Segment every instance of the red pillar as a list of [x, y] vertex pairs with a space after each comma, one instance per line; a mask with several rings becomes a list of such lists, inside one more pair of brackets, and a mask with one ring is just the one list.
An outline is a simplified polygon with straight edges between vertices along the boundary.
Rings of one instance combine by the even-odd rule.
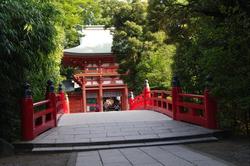
[[85, 82], [86, 84], [85, 78], [82, 78], [82, 106], [83, 112], [86, 112], [87, 111], [87, 107], [86, 106], [87, 104], [86, 99], [87, 101], [86, 91]]
[[68, 96], [69, 95], [65, 94], [65, 100], [66, 110], [68, 110], [64, 113], [69, 114], [70, 113], [69, 100]]
[[59, 99], [61, 103], [61, 107], [63, 107], [60, 109], [63, 109], [63, 113], [68, 114], [69, 112], [68, 101], [65, 94], [62, 89], [62, 84], [59, 84], [58, 92], [59, 96]]
[[129, 103], [129, 110], [133, 110], [134, 108], [133, 109], [134, 96], [132, 90], [130, 93], [129, 101], [128, 99]]
[[64, 92], [62, 91], [61, 91], [57, 94], [59, 94], [62, 107], [63, 111], [63, 113], [68, 114], [69, 112], [68, 101]]
[[147, 106], [151, 105], [150, 104], [150, 100], [151, 94], [149, 85], [148, 80], [145, 80], [144, 89], [144, 109], [147, 109]]
[[123, 96], [124, 102], [124, 110], [128, 110], [129, 109], [128, 102], [128, 90], [127, 86], [125, 86], [124, 93], [124, 98]]
[[98, 102], [99, 108], [99, 112], [103, 112], [103, 90], [102, 86], [103, 80], [101, 76], [99, 79], [99, 93], [98, 97], [99, 97], [98, 101], [99, 103]]
[[33, 140], [35, 136], [34, 135], [34, 115], [33, 104], [33, 100], [31, 94], [30, 86], [31, 85], [27, 84], [25, 86], [25, 96], [22, 100], [21, 105], [21, 128], [22, 140], [26, 141]]
[[205, 100], [204, 98], [205, 108], [205, 114], [206, 120], [205, 127], [208, 128], [215, 129], [219, 126], [217, 126], [216, 116], [217, 108], [217, 104], [214, 99], [213, 99], [209, 93], [209, 90], [207, 89], [205, 89], [204, 94]]
[[48, 99], [50, 100], [49, 107], [53, 109], [53, 113], [54, 127], [58, 126], [57, 125], [57, 97], [54, 91], [54, 87], [52, 83], [50, 87], [49, 86], [49, 90]]

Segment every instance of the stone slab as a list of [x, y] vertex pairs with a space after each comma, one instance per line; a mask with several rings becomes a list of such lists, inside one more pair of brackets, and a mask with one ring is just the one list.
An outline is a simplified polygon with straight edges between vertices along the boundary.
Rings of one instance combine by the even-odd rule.
[[199, 126], [173, 120], [166, 116], [160, 113], [152, 111], [122, 111], [118, 112], [87, 113], [67, 114], [63, 115], [56, 128], [54, 128], [42, 134], [32, 141], [24, 142], [20, 142], [23, 144], [32, 144], [36, 147], [43, 146], [47, 144], [54, 146], [65, 144], [65, 146], [82, 146], [79, 144], [84, 144], [84, 146], [104, 145], [107, 144], [112, 145], [112, 142], [119, 143], [141, 143], [165, 141], [178, 138], [185, 139], [185, 137], [200, 137], [202, 134], [206, 137], [211, 136], [216, 130], [205, 129], [205, 128]]
[[[84, 165], [88, 162], [90, 166], [91, 165], [112, 166], [175, 166], [180, 165], [187, 166], [191, 166], [195, 165], [200, 166], [224, 166], [229, 165], [234, 166], [232, 164], [227, 162], [205, 154], [201, 154], [198, 152], [191, 150], [180, 145], [175, 145], [171, 146], [164, 146], [144, 147], [136, 148], [114, 149], [102, 150], [87, 152], [82, 152], [78, 153], [78, 156], [76, 166]], [[179, 154], [176, 153], [179, 152]]]

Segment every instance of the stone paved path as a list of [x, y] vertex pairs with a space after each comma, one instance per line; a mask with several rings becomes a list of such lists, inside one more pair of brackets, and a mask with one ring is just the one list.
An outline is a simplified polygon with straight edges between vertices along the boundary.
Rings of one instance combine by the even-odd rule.
[[[60, 156], [53, 160], [48, 157], [48, 160], [44, 159], [44, 161], [30, 159], [30, 162], [25, 162], [28, 160], [19, 160], [19, 164], [13, 160], [0, 160], [0, 166], [4, 165], [5, 166], [15, 165], [22, 166], [32, 165], [47, 166], [51, 165], [58, 166], [117, 166], [225, 166], [230, 164], [216, 158], [190, 150], [181, 145], [174, 145], [158, 144], [160, 141], [153, 142], [149, 145], [147, 145], [146, 139], [160, 139], [181, 137], [205, 134], [213, 133], [215, 130], [206, 129], [198, 126], [182, 122], [174, 121], [162, 114], [151, 111], [129, 111], [127, 112], [114, 112], [77, 114], [63, 115], [57, 127], [50, 130], [37, 137], [35, 140], [28, 142], [37, 145], [41, 144], [40, 151], [38, 146], [35, 153], [37, 154], [43, 151], [46, 152], [46, 148], [51, 150], [56, 154], [53, 148], [57, 150], [61, 148], [64, 152], [67, 148], [69, 153], [65, 154], [62, 161]], [[120, 146], [126, 143], [125, 142], [131, 140], [139, 140], [136, 146]], [[121, 145], [111, 143], [118, 140]], [[111, 144], [101, 144], [109, 142]], [[55, 160], [59, 162], [49, 162]], [[49, 144], [53, 147], [47, 147]], [[46, 146], [42, 147], [44, 143]], [[60, 145], [66, 145], [61, 147]], [[99, 148], [103, 146], [105, 148]], [[130, 144], [133, 145], [131, 141]]]
[[231, 164], [213, 157], [193, 151], [179, 145], [174, 145], [170, 146], [156, 146], [152, 147], [130, 148], [120, 149], [104, 150], [84, 152], [79, 152], [77, 155], [76, 166], [229, 166], [233, 164]]
[[0, 166], [233, 166], [233, 164], [227, 162], [210, 155], [196, 151], [191, 150], [181, 145], [171, 145], [167, 146], [154, 146], [150, 147], [128, 148], [113, 149], [107, 150], [90, 151], [74, 153], [40, 154], [28, 154], [4, 158], [0, 158]]
[[118, 141], [140, 140], [143, 139], [159, 139], [183, 136], [189, 136], [203, 134], [208, 134], [213, 132], [216, 130], [205, 129], [205, 128], [190, 124], [177, 121], [175, 121], [164, 115], [156, 112], [150, 111], [129, 111], [125, 112], [111, 112], [95, 113], [75, 114], [63, 115], [59, 123], [57, 128], [54, 128], [43, 134], [39, 136], [34, 140], [29, 142], [38, 144], [47, 143], [91, 143], [97, 142]]

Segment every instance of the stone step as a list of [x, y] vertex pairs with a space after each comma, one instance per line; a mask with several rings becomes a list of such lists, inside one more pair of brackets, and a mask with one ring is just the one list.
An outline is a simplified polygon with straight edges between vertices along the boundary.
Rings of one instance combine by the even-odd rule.
[[111, 149], [124, 148], [139, 147], [152, 146], [165, 145], [184, 144], [190, 143], [207, 142], [215, 141], [219, 140], [215, 137], [211, 136], [209, 137], [195, 138], [171, 140], [153, 141], [143, 140], [145, 141], [144, 143], [142, 139], [140, 142], [134, 143], [119, 143], [111, 144], [113, 143], [108, 144], [90, 145], [76, 145], [72, 144], [70, 147], [69, 145], [63, 146], [64, 145], [59, 146], [55, 146], [39, 147], [34, 147], [32, 150], [32, 152], [40, 152], [38, 153], [45, 152], [63, 152], [82, 151], [87, 151], [98, 150]]
[[96, 142], [76, 142], [54, 143], [45, 143], [19, 142], [14, 144], [16, 152], [30, 152], [45, 151], [43, 152], [50, 151], [68, 151], [89, 150], [104, 149], [108, 148], [123, 147], [146, 146], [155, 144], [157, 145], [161, 145], [161, 143], [166, 144], [179, 144], [184, 143], [206, 141], [216, 141], [218, 136], [220, 137], [221, 134], [223, 134], [223, 131], [218, 131], [216, 132], [207, 133], [201, 134], [197, 134], [193, 135], [192, 133], [190, 134], [174, 136], [161, 138], [151, 138], [133, 137], [133, 139], [125, 140], [104, 140]]

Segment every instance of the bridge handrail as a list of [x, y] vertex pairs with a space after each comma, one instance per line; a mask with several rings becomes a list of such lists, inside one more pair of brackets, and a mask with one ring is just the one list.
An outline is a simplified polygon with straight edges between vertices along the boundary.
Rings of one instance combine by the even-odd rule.
[[143, 97], [143, 94], [141, 94], [139, 95], [134, 98], [134, 102], [140, 102]]
[[151, 93], [158, 93], [156, 92], [160, 93], [163, 93], [171, 95], [171, 91], [167, 90], [151, 90]]
[[[216, 117], [216, 112], [217, 108], [216, 103], [210, 94], [208, 89], [205, 89], [203, 94], [193, 94], [187, 93], [183, 93], [180, 86], [173, 86], [171, 91], [159, 90], [154, 90], [150, 91], [149, 86], [146, 89], [146, 85], [144, 89], [140, 96], [135, 97], [136, 101], [136, 105], [133, 99], [130, 99], [130, 110], [137, 109], [144, 109], [157, 111], [167, 115], [171, 117], [175, 120], [183, 121], [196, 124], [208, 128], [217, 128]], [[143, 95], [145, 96], [143, 98], [139, 97]]]
[[143, 104], [143, 100], [144, 96], [145, 95], [141, 94], [137, 96], [131, 101], [129, 102], [131, 102], [130, 109], [134, 109], [132, 110], [138, 109], [136, 110], [140, 109], [143, 109], [143, 107], [141, 107]]
[[196, 98], [204, 99], [204, 95], [188, 94], [182, 93], [177, 94], [182, 97]]
[[33, 102], [33, 107], [41, 106], [42, 105], [46, 104], [50, 102], [50, 100], [45, 100], [41, 101], [38, 102], [34, 103]]
[[160, 112], [167, 115], [171, 117], [173, 117], [172, 104], [172, 102], [171, 91], [161, 90], [153, 90], [152, 89], [150, 98], [148, 100], [150, 101], [148, 107], [147, 105], [147, 109], [150, 109], [155, 111]]
[[[22, 140], [27, 141], [33, 140], [34, 138], [45, 131], [49, 129], [57, 126], [58, 116], [58, 114], [68, 113], [68, 104], [64, 94], [60, 89], [59, 93], [57, 95], [53, 90], [51, 91], [46, 93], [46, 99], [41, 101], [35, 102], [34, 104], [31, 94], [30, 86], [27, 84], [25, 88], [25, 96], [22, 100], [22, 105], [21, 110], [22, 118], [21, 123], [22, 121]], [[36, 110], [36, 108], [38, 108], [41, 107], [41, 110]], [[57, 111], [62, 109], [63, 109], [63, 112]]]

